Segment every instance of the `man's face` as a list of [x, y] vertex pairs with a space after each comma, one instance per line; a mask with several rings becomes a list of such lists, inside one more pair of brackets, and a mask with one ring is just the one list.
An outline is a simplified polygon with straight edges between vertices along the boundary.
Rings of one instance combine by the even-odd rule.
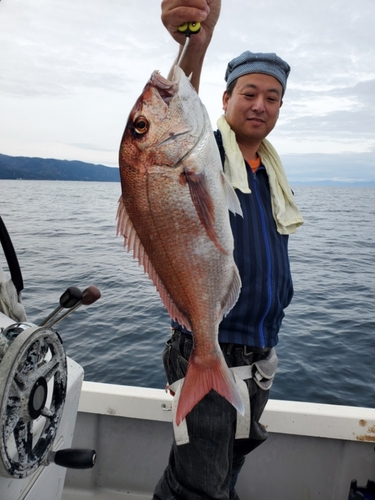
[[269, 75], [257, 73], [242, 76], [238, 78], [231, 96], [225, 91], [223, 97], [223, 107], [227, 122], [235, 133], [238, 142], [249, 142], [254, 143], [263, 140], [273, 129], [277, 121], [280, 107], [282, 106], [282, 85], [277, 79]]

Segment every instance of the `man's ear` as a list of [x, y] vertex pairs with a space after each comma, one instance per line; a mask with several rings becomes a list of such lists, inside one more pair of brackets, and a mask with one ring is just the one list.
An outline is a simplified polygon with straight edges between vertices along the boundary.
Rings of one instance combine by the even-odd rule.
[[228, 91], [224, 91], [222, 98], [222, 104], [223, 104], [222, 108], [225, 112], [227, 108], [227, 104], [230, 96], [229, 95], [227, 92]]

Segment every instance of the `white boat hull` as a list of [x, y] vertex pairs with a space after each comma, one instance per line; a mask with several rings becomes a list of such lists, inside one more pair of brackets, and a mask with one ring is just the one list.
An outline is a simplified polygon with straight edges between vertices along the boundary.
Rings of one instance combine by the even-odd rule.
[[[268, 500], [275, 498], [282, 500], [347, 500], [351, 479], [357, 479], [359, 484], [365, 484], [375, 476], [375, 410], [371, 409], [270, 400], [262, 419], [270, 433], [269, 439], [249, 456], [239, 478], [237, 490], [241, 500]], [[68, 471], [62, 500], [73, 500], [88, 498], [108, 500], [120, 498], [132, 500], [150, 499], [155, 485], [166, 466], [172, 439], [171, 413], [164, 410], [170, 406], [171, 396], [160, 390], [84, 382], [80, 402], [73, 446], [95, 448], [99, 454], [96, 466], [90, 471]]]

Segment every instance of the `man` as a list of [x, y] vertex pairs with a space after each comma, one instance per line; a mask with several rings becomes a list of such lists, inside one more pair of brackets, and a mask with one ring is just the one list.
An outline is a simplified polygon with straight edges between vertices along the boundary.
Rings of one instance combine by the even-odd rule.
[[[215, 134], [225, 171], [237, 193], [244, 214], [243, 218], [230, 215], [235, 245], [234, 257], [242, 279], [241, 295], [235, 306], [219, 325], [219, 341], [228, 366], [236, 373], [244, 373], [245, 389], [248, 393], [248, 403], [246, 411], [249, 427], [241, 435], [239, 431], [243, 424], [232, 405], [214, 391], [205, 396], [186, 417], [189, 440], [188, 444], [173, 444], [168, 465], [154, 492], [154, 500], [239, 499], [234, 487], [246, 455], [266, 440], [267, 432], [259, 421], [267, 401], [277, 363], [277, 357], [274, 348], [285, 309], [291, 301], [293, 290], [288, 254], [288, 237], [303, 221], [296, 206], [277, 153], [265, 138], [274, 127], [277, 121], [290, 69], [287, 63], [274, 54], [254, 54], [248, 51], [229, 62], [225, 76], [227, 87], [223, 96], [224, 115], [218, 121], [218, 130]], [[220, 0], [162, 0], [162, 21], [173, 37], [182, 45], [185, 39], [176, 28], [187, 21], [202, 22], [201, 32], [192, 36], [181, 66], [187, 75], [192, 74], [192, 83], [198, 92], [202, 66], [220, 11]], [[169, 384], [184, 377], [193, 343], [192, 334], [173, 321], [173, 333], [162, 356]]]

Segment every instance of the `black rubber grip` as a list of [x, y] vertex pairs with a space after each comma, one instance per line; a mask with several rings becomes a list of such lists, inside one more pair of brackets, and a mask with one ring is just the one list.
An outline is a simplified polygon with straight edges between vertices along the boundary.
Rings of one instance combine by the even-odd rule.
[[96, 459], [96, 454], [95, 450], [81, 449], [72, 449], [66, 449], [60, 450], [55, 453], [54, 459], [54, 463], [60, 466], [68, 468], [77, 469], [87, 469], [91, 468], [95, 465]]

